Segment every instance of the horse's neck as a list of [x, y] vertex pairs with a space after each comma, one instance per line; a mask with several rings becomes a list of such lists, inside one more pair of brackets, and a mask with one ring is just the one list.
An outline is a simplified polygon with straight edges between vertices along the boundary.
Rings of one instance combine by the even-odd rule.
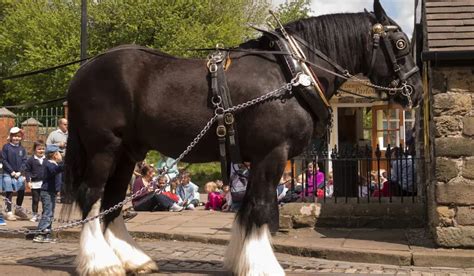
[[[318, 22], [321, 24], [313, 24], [318, 27], [309, 31], [301, 30], [297, 34], [304, 39], [313, 47], [321, 51], [333, 61], [353, 75], [368, 73], [368, 63], [371, 56], [370, 46], [371, 42], [370, 31], [364, 27], [370, 25], [368, 18], [359, 14], [348, 14], [346, 15], [336, 15], [335, 19], [342, 19], [346, 16], [353, 19], [358, 18], [355, 22], [364, 23], [354, 28], [351, 20], [339, 20], [337, 25], [331, 24], [335, 21], [326, 21], [322, 18], [314, 18], [314, 22]], [[307, 53], [310, 60], [317, 63], [322, 61], [308, 49]], [[336, 77], [335, 86], [340, 86], [345, 80]], [[326, 65], [325, 68], [338, 73], [342, 73], [337, 70], [331, 65]]]

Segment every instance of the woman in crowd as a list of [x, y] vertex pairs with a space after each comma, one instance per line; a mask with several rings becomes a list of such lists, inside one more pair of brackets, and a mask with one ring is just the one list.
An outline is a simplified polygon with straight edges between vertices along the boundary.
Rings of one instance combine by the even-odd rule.
[[132, 204], [135, 211], [181, 211], [183, 208], [176, 204], [173, 200], [161, 193], [155, 193], [156, 188], [152, 180], [155, 173], [154, 168], [148, 165], [144, 165], [140, 173], [142, 175], [138, 176], [135, 181], [133, 187], [133, 194], [134, 194], [143, 189], [145, 190], [137, 197], [132, 200]]

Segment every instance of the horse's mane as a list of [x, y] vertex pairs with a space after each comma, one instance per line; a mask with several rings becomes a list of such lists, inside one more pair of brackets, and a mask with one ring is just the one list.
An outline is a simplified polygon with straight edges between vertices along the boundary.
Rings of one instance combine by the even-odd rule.
[[[324, 53], [339, 64], [344, 64], [349, 70], [353, 71], [358, 63], [355, 57], [361, 57], [365, 59], [365, 55], [368, 51], [369, 44], [369, 31], [373, 20], [370, 14], [364, 13], [345, 13], [343, 14], [331, 14], [297, 20], [287, 24], [284, 26], [288, 33], [292, 34], [296, 34], [311, 45]], [[255, 40], [250, 40], [240, 45], [241, 48], [255, 48], [259, 41], [263, 41], [262, 37]], [[314, 56], [309, 58], [314, 60]]]

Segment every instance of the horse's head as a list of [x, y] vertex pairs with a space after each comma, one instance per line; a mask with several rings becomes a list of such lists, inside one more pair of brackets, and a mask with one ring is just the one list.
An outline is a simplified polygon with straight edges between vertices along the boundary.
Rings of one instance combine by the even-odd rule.
[[386, 86], [399, 89], [388, 92], [390, 99], [400, 104], [405, 107], [411, 104], [414, 106], [418, 105], [422, 97], [422, 85], [421, 76], [416, 65], [413, 57], [410, 53], [411, 48], [409, 40], [406, 34], [402, 32], [399, 26], [390, 18], [389, 18], [378, 0], [374, 0], [374, 18], [371, 33], [373, 41], [372, 48], [368, 57], [368, 71], [367, 75], [372, 83], [386, 87]]

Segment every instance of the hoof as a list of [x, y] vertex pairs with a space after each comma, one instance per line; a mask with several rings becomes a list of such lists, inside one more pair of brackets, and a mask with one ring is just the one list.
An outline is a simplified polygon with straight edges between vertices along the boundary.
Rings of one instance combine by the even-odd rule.
[[79, 275], [96, 276], [116, 276], [114, 275], [120, 276], [124, 276], [126, 275], [126, 271], [120, 266], [107, 266], [109, 267], [98, 268], [92, 269], [94, 268], [90, 268], [83, 271], [77, 271]]
[[159, 270], [158, 265], [153, 261], [151, 260], [146, 263], [137, 267], [132, 267], [126, 264], [125, 263], [126, 270], [128, 273], [137, 274], [145, 274], [153, 272], [157, 272]]

